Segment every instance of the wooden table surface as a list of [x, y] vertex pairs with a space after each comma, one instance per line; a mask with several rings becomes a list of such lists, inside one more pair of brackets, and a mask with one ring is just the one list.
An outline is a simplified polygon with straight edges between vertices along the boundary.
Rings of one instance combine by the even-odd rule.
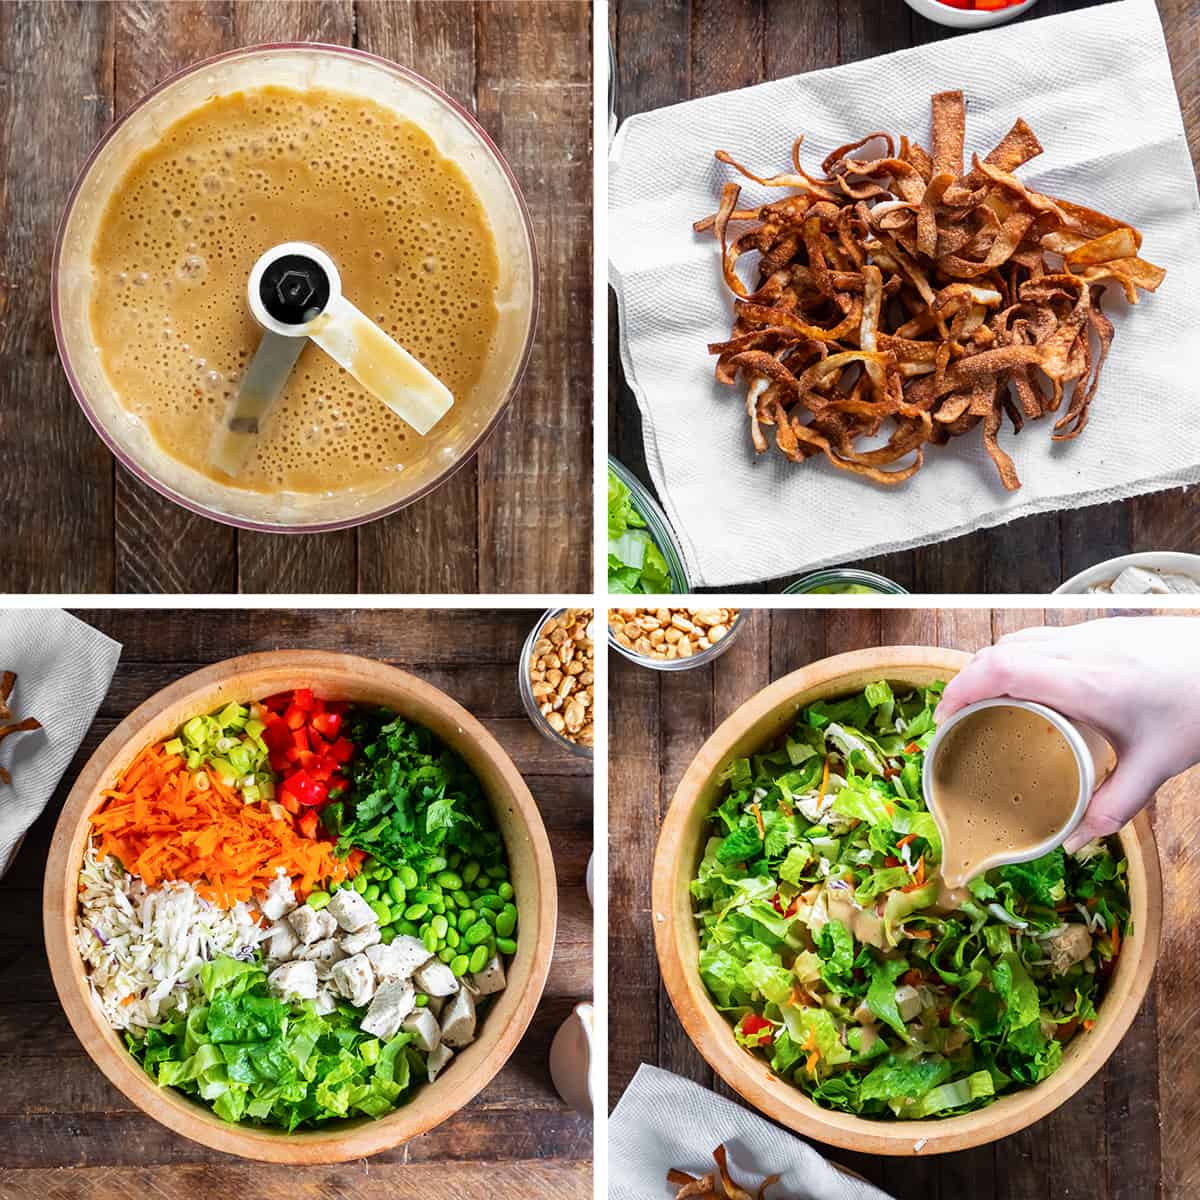
[[[592, 843], [591, 763], [560, 751], [533, 728], [520, 705], [515, 662], [537, 612], [456, 612], [86, 611], [76, 614], [124, 644], [120, 665], [95, 723], [48, 809], [32, 828], [0, 892], [0, 1164], [0, 1196], [7, 1200], [121, 1200], [141, 1196], [310, 1200], [524, 1200], [533, 1195], [578, 1200], [591, 1197], [591, 1124], [562, 1104], [548, 1076], [550, 1039], [576, 1003], [592, 994], [591, 912], [583, 881]], [[46, 963], [41, 924], [41, 891], [44, 862], [55, 820], [74, 776], [98, 743], [131, 709], [169, 682], [207, 663], [251, 650], [316, 648], [363, 654], [404, 667], [447, 692], [480, 718], [514, 759], [539, 805], [554, 849], [559, 883], [558, 939], [548, 984], [533, 1022], [509, 1063], [465, 1109], [434, 1130], [393, 1151], [347, 1164], [299, 1169], [246, 1162], [188, 1141], [143, 1115], [107, 1081], [82, 1050], [58, 1002]]]
[[[737, 1099], [701, 1058], [684, 1031], [659, 980], [651, 920], [651, 870], [658, 826], [684, 770], [709, 734], [739, 705], [770, 682], [819, 658], [875, 645], [935, 645], [974, 652], [1006, 632], [1031, 625], [1071, 623], [1103, 614], [1081, 610], [842, 610], [756, 611], [730, 650], [711, 665], [675, 674], [655, 673], [610, 654], [610, 1070], [610, 1102], [615, 1103], [641, 1062], [659, 1065]], [[1138, 1017], [1105, 1068], [1068, 1103], [1036, 1125], [990, 1146], [948, 1155], [910, 1159], [878, 1158], [817, 1146], [830, 1157], [847, 1164], [901, 1200], [1189, 1200], [1200, 1195], [1200, 1051], [1195, 1034], [1200, 983], [1200, 941], [1193, 902], [1200, 873], [1200, 768], [1167, 784], [1159, 794], [1152, 816], [1164, 875], [1165, 903], [1160, 965]]]
[[[140, 592], [580, 592], [590, 588], [591, 357], [591, 14], [587, 3], [336, 0], [212, 0], [208, 2], [34, 3], [0, 3], [0, 440], [7, 468], [0, 477], [0, 503], [8, 518], [4, 591], [81, 593]], [[385, 521], [319, 537], [241, 533], [181, 509], [119, 468], [77, 407], [57, 358], [50, 316], [49, 278], [55, 233], [74, 177], [104, 130], [153, 86], [184, 66], [231, 48], [270, 41], [317, 41], [356, 46], [413, 68], [471, 108], [507, 157], [530, 207], [541, 266], [541, 314], [534, 352], [518, 396], [477, 457], [434, 494]]]
[[[620, 118], [673, 103], [871, 57], [948, 37], [955, 33], [919, 16], [898, 0], [612, 0], [610, 32], [617, 59], [617, 110]], [[1159, 492], [1127, 501], [1036, 516], [920, 548], [847, 563], [883, 574], [916, 593], [1047, 593], [1076, 572], [1109, 557], [1142, 550], [1200, 551], [1200, 488]], [[1196, 0], [1158, 0], [1193, 161], [1200, 168], [1200, 3]], [[610, 451], [649, 485], [636, 402], [623, 380], [616, 340], [616, 304], [610, 293]], [[1024, 20], [1087, 6], [1087, 0], [1041, 0]], [[779, 591], [793, 576], [767, 583], [764, 590]], [[728, 590], [764, 591], [759, 584]]]

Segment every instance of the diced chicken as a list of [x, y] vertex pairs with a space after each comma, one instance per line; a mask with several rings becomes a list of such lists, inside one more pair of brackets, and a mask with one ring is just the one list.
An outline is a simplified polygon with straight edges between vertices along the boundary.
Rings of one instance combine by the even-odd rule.
[[487, 962], [482, 970], [473, 974], [471, 979], [476, 995], [489, 995], [503, 990], [506, 985], [506, 978], [502, 960], [497, 953]]
[[1162, 576], [1169, 592], [1177, 594], [1189, 594], [1200, 593], [1200, 581], [1189, 576], [1171, 573], [1167, 573]]
[[360, 931], [350, 934], [346, 934], [340, 939], [343, 950], [350, 955], [361, 953], [371, 946], [378, 944], [381, 939], [381, 932], [377, 923], [368, 926]]
[[324, 910], [318, 911], [306, 905], [301, 905], [288, 915], [287, 920], [301, 941], [307, 945], [332, 937], [337, 929], [337, 924], [333, 917]]
[[862, 1000], [855, 1009], [852, 1015], [855, 1022], [860, 1025], [873, 1024], [877, 1019], [873, 1011], [868, 1005], [865, 1000]]
[[1130, 566], [1124, 569], [1110, 584], [1110, 591], [1114, 594], [1167, 594], [1170, 590], [1158, 572]]
[[896, 989], [895, 994], [896, 1005], [902, 1020], [906, 1022], [910, 1021], [919, 1015], [922, 1007], [920, 994], [916, 988], [909, 985], [902, 985]]
[[323, 1015], [327, 1015], [335, 1011], [336, 1007], [336, 1001], [333, 995], [327, 990], [323, 989], [318, 992], [315, 1001], [315, 1008], [318, 1013]]
[[284, 962], [292, 958], [297, 947], [301, 944], [290, 924], [286, 921], [280, 920], [271, 928], [269, 936], [263, 942], [264, 951], [268, 959], [278, 962]]
[[415, 1004], [415, 991], [411, 984], [405, 981], [390, 981], [383, 984], [377, 989], [365, 1016], [359, 1024], [362, 1031], [385, 1040], [397, 1034], [405, 1017], [411, 1013]]
[[441, 1041], [441, 1031], [437, 1018], [426, 1008], [416, 1008], [402, 1022], [402, 1030], [413, 1033], [415, 1046], [426, 1052], [431, 1052], [437, 1048]]
[[334, 894], [326, 910], [333, 918], [343, 931], [353, 934], [378, 921], [375, 912], [359, 893], [350, 888], [343, 888]]
[[280, 966], [268, 976], [268, 985], [284, 999], [315, 1000], [317, 996], [317, 980], [315, 964], [307, 961], [286, 963]]
[[443, 1041], [436, 1049], [429, 1054], [427, 1062], [428, 1081], [432, 1083], [453, 1057], [453, 1051]]
[[281, 867], [269, 886], [265, 895], [259, 906], [260, 910], [268, 920], [277, 921], [296, 908], [297, 903], [290, 879]]
[[337, 941], [330, 937], [299, 947], [295, 952], [294, 957], [298, 960], [312, 961], [316, 963], [332, 963], [338, 960], [341, 951]]
[[476, 1023], [476, 1008], [474, 998], [467, 989], [461, 988], [447, 1004], [440, 1021], [443, 1042], [454, 1048], [461, 1048], [474, 1040]]
[[1045, 942], [1045, 947], [1050, 956], [1052, 969], [1057, 974], [1063, 974], [1075, 964], [1084, 960], [1092, 951], [1092, 938], [1087, 928], [1081, 924], [1069, 924]]
[[334, 986], [340, 995], [356, 1007], [365, 1007], [375, 994], [375, 977], [370, 963], [365, 953], [359, 953], [336, 963], [332, 970], [331, 978]]
[[432, 958], [415, 972], [414, 978], [417, 986], [421, 991], [430, 996], [451, 996], [460, 990], [459, 981], [447, 965], [436, 958]]
[[439, 1020], [446, 1003], [446, 998], [437, 996], [429, 996], [426, 1008]]
[[419, 939], [409, 936], [399, 936], [389, 945], [380, 944], [369, 947], [366, 952], [377, 977], [382, 980], [409, 979], [417, 969], [434, 957]]

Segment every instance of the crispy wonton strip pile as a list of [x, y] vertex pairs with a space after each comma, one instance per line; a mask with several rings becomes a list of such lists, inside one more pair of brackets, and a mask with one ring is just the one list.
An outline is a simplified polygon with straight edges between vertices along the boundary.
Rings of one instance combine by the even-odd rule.
[[725, 1145], [721, 1144], [714, 1150], [713, 1157], [718, 1167], [720, 1187], [717, 1182], [718, 1176], [712, 1172], [696, 1177], [676, 1169], [669, 1170], [667, 1177], [668, 1183], [680, 1186], [674, 1200], [688, 1200], [693, 1197], [699, 1200], [764, 1200], [766, 1190], [780, 1179], [778, 1175], [772, 1175], [765, 1179], [755, 1195], [734, 1183], [727, 1169]]
[[244, 803], [237, 792], [224, 786], [215, 773], [203, 773], [207, 786], [198, 787], [200, 772], [188, 772], [183, 757], [168, 754], [161, 744], [147, 747], [124, 772], [115, 789], [104, 791], [105, 802], [91, 818], [100, 861], [112, 853], [127, 871], [139, 875], [150, 889], [167, 880], [186, 880], [202, 895], [226, 908], [266, 890], [282, 866], [304, 897], [321, 882], [342, 880], [355, 875], [360, 855], [341, 861], [333, 855], [333, 843], [301, 837], [288, 818], [276, 819], [265, 806]]
[[[1067, 384], [1075, 385], [1051, 436], [1066, 441], [1082, 432], [1114, 332], [1100, 304], [1105, 285], [1115, 283], [1131, 303], [1160, 285], [1166, 272], [1138, 257], [1142, 235], [1112, 217], [1028, 189], [1013, 173], [1043, 149], [1020, 118], [991, 153], [964, 166], [965, 110], [961, 91], [932, 96], [932, 150], [879, 132], [832, 152], [814, 177], [800, 165], [800, 138], [793, 147], [791, 172], [763, 179], [718, 150], [716, 157], [759, 185], [789, 189], [792, 194], [756, 208], [738, 209], [739, 185], [726, 183], [718, 213], [696, 223], [696, 231], [712, 229], [721, 246], [724, 276], [733, 297], [736, 319], [729, 340], [711, 345], [721, 383], [744, 382], [752, 442], [759, 453], [768, 449], [762, 426], [774, 427], [777, 448], [795, 462], [823, 453], [834, 466], [891, 486], [912, 477], [923, 463], [924, 447], [981, 427], [984, 443], [1009, 491], [1021, 486], [1013, 463], [996, 440], [1006, 415], [1015, 429], [1062, 408]], [[735, 270], [740, 257], [758, 253], [756, 287], [749, 290]], [[878, 439], [890, 420], [886, 444], [863, 450], [859, 440]], [[748, 222], [751, 227], [735, 234], [729, 227]]]

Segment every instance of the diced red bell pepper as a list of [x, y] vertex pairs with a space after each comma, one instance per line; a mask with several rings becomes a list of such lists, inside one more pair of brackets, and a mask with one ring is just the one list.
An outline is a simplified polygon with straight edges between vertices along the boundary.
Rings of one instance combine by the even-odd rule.
[[294, 706], [306, 712], [312, 712], [315, 705], [315, 698], [311, 689], [301, 688], [293, 692], [292, 702]]
[[353, 755], [354, 749], [353, 745], [347, 738], [338, 738], [338, 740], [332, 744], [329, 750], [330, 755], [337, 763], [342, 764], [349, 762]]
[[310, 722], [313, 729], [329, 740], [337, 739], [343, 721], [341, 715], [334, 712], [326, 711], [315, 714]]
[[772, 900], [772, 904], [775, 909], [781, 916], [788, 917], [794, 916], [798, 907], [798, 896], [793, 896], [786, 909], [782, 906], [780, 894], [777, 891]]
[[292, 743], [291, 732], [282, 718], [277, 715], [272, 715], [266, 723], [262, 736], [264, 742], [270, 752], [274, 754], [285, 750]]
[[300, 804], [306, 807], [316, 807], [325, 803], [328, 799], [328, 791], [324, 784], [314, 779], [303, 769], [287, 777], [282, 787], [296, 797]]
[[291, 693], [279, 693], [268, 697], [261, 701], [262, 705], [270, 711], [278, 714], [284, 712], [291, 702]]
[[295, 748], [301, 751], [310, 751], [311, 747], [307, 728], [302, 727], [292, 729], [292, 741]]
[[289, 791], [282, 787], [278, 795], [279, 802], [287, 812], [295, 815], [301, 813], [301, 806], [297, 798]]
[[754, 1041], [760, 1045], [772, 1039], [773, 1035], [773, 1025], [769, 1020], [752, 1013], [747, 1013], [739, 1024], [739, 1031], [744, 1039]]
[[297, 822], [297, 827], [303, 836], [310, 839], [316, 839], [319, 823], [319, 818], [315, 809], [309, 808], [302, 813]]
[[306, 726], [308, 719], [308, 714], [293, 702], [284, 713], [284, 719], [289, 729], [294, 731], [302, 729]]
[[333, 798], [348, 789], [349, 785], [349, 781], [341, 775], [334, 775], [330, 777], [327, 785], [330, 797]]

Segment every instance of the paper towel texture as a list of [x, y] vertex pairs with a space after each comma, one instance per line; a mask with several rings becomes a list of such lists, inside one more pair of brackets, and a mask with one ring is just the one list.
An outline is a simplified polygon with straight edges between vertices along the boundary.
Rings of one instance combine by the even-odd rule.
[[665, 1182], [668, 1170], [676, 1168], [698, 1176], [715, 1169], [710, 1151], [724, 1143], [731, 1175], [738, 1184], [755, 1192], [766, 1175], [780, 1173], [781, 1179], [767, 1194], [767, 1200], [780, 1196], [792, 1200], [889, 1200], [886, 1194], [870, 1184], [843, 1173], [802, 1140], [787, 1133], [738, 1104], [664, 1070], [643, 1063], [609, 1119], [609, 1200], [671, 1200], [678, 1190]]
[[[757, 581], [930, 542], [1034, 513], [1108, 501], [1200, 479], [1200, 428], [1194, 419], [1200, 358], [1200, 201], [1154, 0], [1126, 0], [966, 36], [633, 116], [622, 125], [611, 149], [609, 272], [619, 300], [622, 359], [643, 416], [647, 462], [695, 583], [712, 586]], [[834, 148], [880, 128], [929, 144], [931, 93], [962, 88], [967, 100], [966, 151], [986, 154], [1020, 115], [1030, 124], [1046, 151], [1017, 172], [1027, 184], [1129, 221], [1144, 233], [1143, 256], [1169, 272], [1161, 288], [1132, 308], [1109, 286], [1104, 302], [1117, 330], [1086, 431], [1073, 442], [1051, 443], [1052, 418], [1030, 423], [1018, 438], [1007, 428], [1000, 444], [1013, 455], [1023, 486], [1015, 495], [1005, 492], [976, 432], [928, 450], [924, 468], [908, 483], [888, 489], [840, 472], [820, 458], [796, 466], [772, 448], [757, 461], [750, 443], [743, 389], [716, 384], [706, 344], [729, 337], [733, 311], [712, 233], [694, 235], [691, 222], [716, 210], [722, 183], [737, 178], [745, 206], [788, 194], [749, 183], [712, 157], [720, 147], [760, 174], [786, 170], [793, 138], [804, 133], [803, 159], [811, 171]]]
[[63, 611], [35, 609], [0, 609], [0, 670], [12, 670], [19, 676], [9, 704], [16, 718], [35, 717], [43, 724], [41, 730], [13, 735], [0, 744], [0, 762], [12, 775], [11, 786], [0, 785], [0, 876], [7, 871], [27, 830], [42, 812], [88, 730], [109, 687], [121, 650], [121, 645]]

